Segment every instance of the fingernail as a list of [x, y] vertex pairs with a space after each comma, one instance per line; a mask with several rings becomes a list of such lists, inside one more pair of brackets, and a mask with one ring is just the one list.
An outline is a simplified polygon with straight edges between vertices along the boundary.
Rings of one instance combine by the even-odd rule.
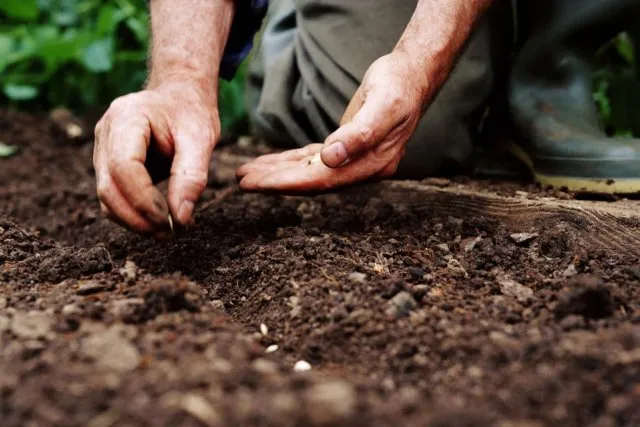
[[180, 223], [184, 225], [189, 223], [194, 210], [194, 203], [185, 199], [180, 205], [178, 212], [178, 219]]
[[339, 166], [348, 160], [348, 153], [343, 143], [341, 142], [335, 142], [322, 150], [322, 160], [326, 165], [331, 167], [335, 167]]

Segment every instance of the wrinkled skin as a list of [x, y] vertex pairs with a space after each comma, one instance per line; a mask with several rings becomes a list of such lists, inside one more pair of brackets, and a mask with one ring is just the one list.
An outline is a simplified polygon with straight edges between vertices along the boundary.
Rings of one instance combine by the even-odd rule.
[[[370, 179], [390, 177], [394, 174], [404, 154], [406, 145], [417, 125], [422, 113], [425, 83], [420, 81], [424, 74], [412, 69], [410, 60], [400, 53], [393, 53], [380, 58], [372, 64], [346, 110], [341, 122], [341, 126], [325, 140], [324, 144], [315, 144], [281, 153], [262, 156], [238, 169], [237, 174], [242, 189], [249, 191], [274, 191], [286, 193], [310, 193], [329, 190]], [[317, 154], [321, 156], [322, 162], [309, 162]]]
[[[220, 128], [217, 107], [208, 94], [203, 93], [193, 85], [177, 83], [168, 83], [160, 86], [116, 99], [96, 127], [95, 133], [94, 164], [96, 168], [98, 194], [103, 212], [111, 218], [137, 232], [162, 237], [169, 231], [169, 212], [179, 224], [190, 225], [195, 203], [206, 186], [209, 160], [220, 133]], [[166, 171], [170, 177], [167, 201], [154, 186], [145, 164], [148, 148], [153, 141], [156, 150], [173, 161], [170, 171]]]

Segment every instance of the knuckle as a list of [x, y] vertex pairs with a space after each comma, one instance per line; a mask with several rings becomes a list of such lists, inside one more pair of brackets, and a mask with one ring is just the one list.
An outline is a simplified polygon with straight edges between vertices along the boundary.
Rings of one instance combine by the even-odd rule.
[[370, 126], [364, 125], [360, 125], [358, 129], [358, 141], [361, 145], [365, 145], [371, 142], [373, 138], [373, 130]]

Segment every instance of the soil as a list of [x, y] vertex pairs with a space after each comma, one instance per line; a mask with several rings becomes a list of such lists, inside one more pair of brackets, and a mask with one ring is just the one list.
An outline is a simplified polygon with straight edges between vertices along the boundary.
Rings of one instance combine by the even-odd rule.
[[[411, 205], [379, 197], [378, 184], [308, 199], [239, 193], [233, 183], [233, 167], [264, 149], [251, 144], [223, 147], [212, 164], [210, 181], [196, 216], [196, 225], [164, 244], [136, 236], [101, 218], [95, 193], [90, 141], [68, 141], [48, 119], [0, 110], [0, 140], [22, 147], [19, 155], [0, 160], [0, 413], [1, 426], [405, 426], [460, 427], [640, 426], [640, 269], [636, 256], [583, 246], [561, 216], [531, 229], [511, 229], [500, 221], [474, 215], [446, 216], [425, 213]], [[504, 183], [459, 178], [428, 180], [429, 184], [535, 198], [573, 198], [569, 193], [543, 190], [521, 183]]]

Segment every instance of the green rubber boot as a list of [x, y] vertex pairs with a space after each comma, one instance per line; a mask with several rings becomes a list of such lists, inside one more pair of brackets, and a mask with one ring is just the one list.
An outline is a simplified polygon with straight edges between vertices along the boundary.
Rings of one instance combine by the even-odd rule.
[[579, 191], [603, 193], [640, 193], [640, 139], [610, 138], [602, 131], [592, 93], [592, 75], [587, 59], [593, 57], [597, 49], [620, 32], [637, 27], [640, 23], [640, 1], [634, 0], [519, 0], [520, 31], [528, 35], [515, 61], [509, 89], [509, 105], [511, 118], [516, 130], [516, 138], [507, 144], [508, 151], [526, 164], [541, 185]]

